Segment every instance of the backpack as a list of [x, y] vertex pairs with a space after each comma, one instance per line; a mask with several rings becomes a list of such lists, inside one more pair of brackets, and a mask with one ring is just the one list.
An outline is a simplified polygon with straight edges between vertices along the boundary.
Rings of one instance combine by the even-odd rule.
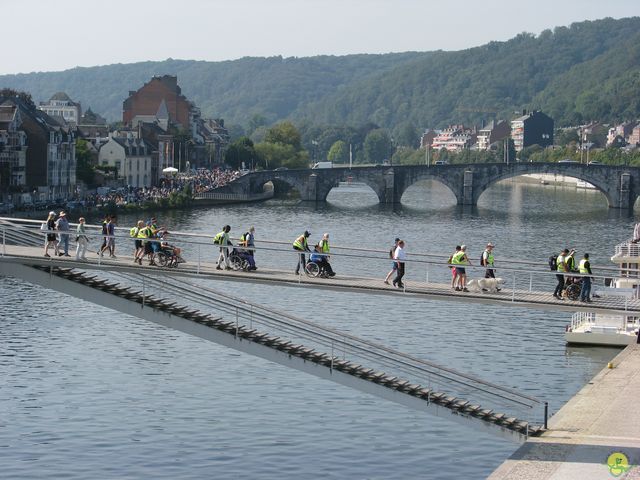
[[557, 271], [557, 256], [555, 255], [553, 255], [549, 257], [548, 263], [551, 271]]
[[483, 252], [482, 256], [481, 254], [480, 265], [483, 266], [487, 266], [487, 261], [485, 257], [485, 252]]

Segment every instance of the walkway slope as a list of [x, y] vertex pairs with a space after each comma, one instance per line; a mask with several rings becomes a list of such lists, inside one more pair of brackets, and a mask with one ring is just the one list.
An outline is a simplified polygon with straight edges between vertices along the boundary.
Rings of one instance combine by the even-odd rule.
[[[530, 439], [489, 476], [489, 480], [600, 480], [609, 478], [640, 479], [640, 345], [634, 344], [626, 348], [611, 362], [613, 367], [604, 369], [549, 420], [549, 430], [539, 437]], [[624, 461], [610, 469], [608, 462], [612, 454], [616, 454], [611, 461], [624, 455], [630, 467], [624, 470]]]

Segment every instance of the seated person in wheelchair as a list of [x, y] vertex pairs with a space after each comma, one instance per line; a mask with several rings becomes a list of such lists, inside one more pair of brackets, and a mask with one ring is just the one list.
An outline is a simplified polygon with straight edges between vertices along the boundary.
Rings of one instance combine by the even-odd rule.
[[181, 248], [175, 246], [168, 243], [167, 240], [168, 234], [169, 232], [165, 230], [162, 234], [160, 246], [161, 251], [168, 257], [168, 265], [173, 266], [184, 261], [181, 256]]
[[314, 250], [310, 256], [310, 261], [315, 263], [319, 265], [320, 269], [320, 273], [331, 277], [335, 276], [335, 272], [333, 271], [331, 266], [328, 260], [328, 255], [322, 253], [322, 248], [318, 243], [314, 248]]
[[[254, 251], [251, 249], [237, 249], [237, 253], [242, 259], [247, 261], [249, 265], [248, 271], [254, 270], [258, 270], [255, 264]], [[253, 230], [252, 226], [250, 231], [242, 235], [240, 239], [239, 245], [246, 247], [253, 247], [251, 240], [250, 234]]]

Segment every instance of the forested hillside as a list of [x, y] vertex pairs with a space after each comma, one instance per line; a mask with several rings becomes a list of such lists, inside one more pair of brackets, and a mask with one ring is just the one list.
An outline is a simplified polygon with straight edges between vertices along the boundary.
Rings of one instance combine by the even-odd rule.
[[547, 30], [537, 35], [523, 33], [506, 42], [491, 42], [487, 45], [456, 52], [403, 53], [380, 55], [321, 56], [306, 58], [248, 58], [224, 62], [176, 60], [72, 69], [67, 71], [0, 76], [0, 85], [30, 92], [36, 101], [46, 100], [56, 91], [65, 91], [74, 99], [113, 121], [121, 119], [122, 102], [131, 90], [136, 90], [154, 75], [176, 74], [184, 94], [202, 109], [203, 114], [246, 126], [253, 116], [261, 115], [270, 123], [287, 118], [313, 125], [362, 125], [369, 122], [395, 130], [403, 126], [440, 128], [449, 123], [475, 123], [495, 117], [512, 118], [514, 111], [536, 108], [549, 112], [559, 126], [576, 124], [593, 119], [613, 121], [640, 117], [640, 17], [618, 20], [606, 19]]

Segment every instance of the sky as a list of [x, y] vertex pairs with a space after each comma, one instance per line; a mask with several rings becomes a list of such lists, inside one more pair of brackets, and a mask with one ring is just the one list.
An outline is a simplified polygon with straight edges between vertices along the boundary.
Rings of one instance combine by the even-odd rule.
[[2, 0], [3, 51], [0, 74], [26, 73], [40, 71], [60, 71], [79, 66], [84, 67], [172, 58], [215, 61], [231, 60], [249, 56], [271, 56], [296, 57], [413, 51], [460, 50], [495, 41], [507, 40], [524, 31], [537, 34], [544, 30], [585, 20], [640, 16], [640, 0], [457, 0], [171, 0], [110, 0], [103, 2], [91, 0]]

